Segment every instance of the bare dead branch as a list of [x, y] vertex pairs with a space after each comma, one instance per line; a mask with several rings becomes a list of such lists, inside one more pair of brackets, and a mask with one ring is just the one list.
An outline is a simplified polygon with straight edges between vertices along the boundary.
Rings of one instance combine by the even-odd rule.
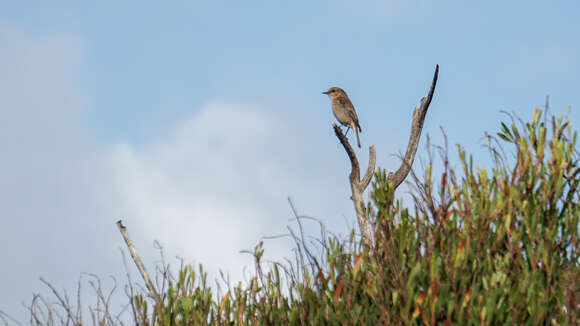
[[369, 184], [372, 179], [374, 173], [374, 169], [376, 162], [376, 153], [374, 145], [369, 148], [369, 163], [367, 169], [363, 178], [361, 182], [361, 185], [363, 190], [367, 188]]
[[332, 124], [336, 135], [343, 146], [348, 155], [351, 162], [351, 171], [350, 178], [351, 182], [354, 180], [358, 181], [360, 176], [360, 171], [359, 164], [358, 160], [354, 151], [350, 145], [347, 138], [343, 133], [341, 128], [335, 124]]
[[[369, 163], [364, 176], [360, 180], [360, 165], [355, 153], [348, 141], [341, 128], [333, 124], [335, 134], [346, 151], [351, 163], [351, 172], [349, 176], [353, 201], [364, 245], [368, 248], [372, 248], [372, 237], [369, 219], [365, 212], [363, 197], [363, 193], [370, 183], [374, 173], [376, 161], [376, 153], [374, 145], [369, 147]], [[387, 181], [393, 185], [395, 190], [402, 183], [407, 176], [410, 170], [415, 157], [426, 115], [427, 111], [432, 100], [438, 77], [439, 67], [437, 64], [431, 86], [427, 96], [421, 99], [421, 106], [414, 108], [411, 132], [407, 149], [400, 168], [394, 173], [389, 174]]]
[[135, 248], [129, 236], [125, 226], [123, 225], [121, 220], [116, 222], [119, 229], [125, 241], [131, 255], [149, 291], [149, 295], [158, 303], [161, 302], [161, 298], [155, 288], [145, 268], [145, 267], [137, 253]]
[[372, 240], [371, 230], [368, 218], [364, 212], [363, 208], [364, 204], [362, 195], [372, 178], [375, 169], [376, 159], [376, 153], [374, 145], [369, 147], [369, 164], [362, 182], [360, 179], [360, 165], [356, 156], [346, 137], [342, 132], [341, 128], [334, 124], [333, 127], [336, 135], [346, 151], [351, 163], [351, 171], [349, 178], [351, 186], [351, 198], [353, 201], [363, 241], [363, 242], [367, 248], [371, 248]]
[[406, 152], [402, 163], [398, 170], [394, 173], [390, 173], [387, 179], [387, 181], [393, 185], [393, 190], [395, 190], [406, 178], [410, 170], [415, 157], [425, 119], [427, 111], [432, 100], [438, 77], [439, 67], [437, 64], [431, 86], [427, 97], [422, 98], [420, 107], [416, 107], [414, 110], [413, 115], [412, 127]]

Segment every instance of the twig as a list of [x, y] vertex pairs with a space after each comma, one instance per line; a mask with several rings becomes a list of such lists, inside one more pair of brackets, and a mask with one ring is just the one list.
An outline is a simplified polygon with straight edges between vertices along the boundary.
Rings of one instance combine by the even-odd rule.
[[68, 298], [66, 298], [66, 292], [65, 295], [64, 293], [65, 297], [64, 299], [53, 286], [48, 282], [41, 277], [40, 280], [42, 282], [49, 287], [55, 296], [59, 301], [61, 305], [67, 314], [67, 320], [71, 320], [74, 324], [75, 321], [74, 316], [71, 310], [70, 311], [70, 306], [68, 303]]
[[81, 284], [82, 278], [79, 278], [78, 286], [77, 291], [77, 305], [76, 320], [80, 322], [82, 322], [82, 312], [81, 293]]
[[161, 298], [155, 288], [141, 260], [137, 253], [135, 248], [129, 236], [125, 226], [122, 225], [122, 221], [120, 220], [116, 222], [119, 229], [124, 239], [132, 257], [149, 291], [149, 294], [157, 303], [161, 303]]
[[132, 280], [128, 269], [126, 257], [124, 251], [120, 249], [122, 257], [124, 267], [126, 274], [127, 279], [128, 281], [128, 285], [126, 285], [125, 290], [126, 295], [129, 297], [132, 311], [135, 323], [139, 321], [136, 310], [134, 299], [135, 295], [134, 294], [134, 289]]
[[1, 310], [0, 311], [0, 317], [3, 321], [6, 324], [4, 325], [9, 325], [6, 320], [7, 319], [8, 319], [15, 324], [22, 326], [23, 324], [14, 318], [10, 315]]

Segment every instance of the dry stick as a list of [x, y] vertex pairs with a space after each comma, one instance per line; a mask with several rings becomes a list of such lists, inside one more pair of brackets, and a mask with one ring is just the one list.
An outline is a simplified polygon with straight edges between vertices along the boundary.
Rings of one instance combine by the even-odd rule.
[[117, 221], [117, 225], [125, 241], [133, 259], [149, 291], [149, 295], [158, 303], [162, 301], [152, 282], [140, 258], [137, 253], [135, 248], [126, 230], [125, 226], [122, 225], [122, 220]]
[[[363, 244], [368, 248], [372, 248], [372, 236], [368, 217], [364, 212], [363, 192], [368, 186], [372, 178], [376, 162], [376, 154], [374, 145], [369, 147], [369, 164], [362, 180], [360, 178], [360, 166], [355, 153], [341, 129], [335, 124], [333, 124], [334, 131], [346, 151], [351, 162], [351, 172], [349, 176], [353, 202], [362, 236]], [[439, 69], [437, 64], [432, 83], [427, 97], [422, 98], [420, 107], [415, 107], [413, 115], [412, 127], [408, 145], [403, 161], [399, 169], [394, 173], [390, 173], [386, 180], [393, 185], [393, 191], [404, 181], [410, 170], [415, 157], [426, 114], [432, 99], [437, 81]]]
[[420, 107], [415, 107], [413, 114], [412, 127], [408, 145], [402, 164], [395, 173], [388, 173], [387, 182], [393, 185], [393, 192], [402, 183], [407, 176], [410, 170], [415, 157], [421, 134], [427, 111], [432, 100], [438, 77], [439, 67], [437, 64], [431, 86], [427, 97], [422, 97]]
[[368, 248], [372, 248], [372, 238], [370, 225], [367, 217], [363, 210], [364, 204], [362, 194], [370, 182], [375, 168], [376, 160], [376, 153], [374, 145], [370, 146], [369, 151], [369, 164], [366, 172], [361, 182], [360, 179], [360, 166], [357, 158], [345, 135], [342, 132], [341, 128], [334, 124], [333, 127], [336, 135], [345, 149], [351, 162], [351, 172], [349, 176], [351, 187], [351, 198], [353, 201], [364, 245]]

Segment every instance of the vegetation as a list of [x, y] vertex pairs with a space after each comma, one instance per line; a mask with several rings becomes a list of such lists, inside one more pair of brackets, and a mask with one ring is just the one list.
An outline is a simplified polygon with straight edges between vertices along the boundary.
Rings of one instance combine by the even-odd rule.
[[[510, 124], [503, 123], [496, 136], [487, 135], [487, 145], [493, 164], [490, 169], [474, 166], [473, 158], [458, 145], [460, 168], [456, 171], [448, 163], [447, 148], [433, 147], [423, 176], [413, 175], [411, 194], [414, 200], [414, 210], [402, 206], [402, 202], [395, 199], [383, 168], [376, 171], [370, 195], [371, 200], [364, 208], [372, 221], [373, 247], [365, 248], [352, 232], [347, 242], [331, 235], [320, 238], [317, 246], [307, 243], [299, 232], [295, 237], [298, 254], [292, 262], [267, 264], [262, 259], [264, 251], [262, 243], [255, 247], [256, 274], [248, 283], [225, 288], [223, 296], [214, 294], [201, 267], [183, 266], [174, 278], [165, 276], [161, 302], [150, 298], [143, 291], [132, 298], [135, 322], [144, 325], [438, 325], [546, 325], [580, 325], [579, 185], [580, 181], [580, 156], [576, 149], [576, 135], [567, 118], [542, 117], [542, 111], [536, 110], [531, 121], [526, 123], [513, 118]], [[435, 177], [433, 151], [442, 161], [442, 174]], [[112, 317], [102, 316], [104, 323], [116, 323]]]

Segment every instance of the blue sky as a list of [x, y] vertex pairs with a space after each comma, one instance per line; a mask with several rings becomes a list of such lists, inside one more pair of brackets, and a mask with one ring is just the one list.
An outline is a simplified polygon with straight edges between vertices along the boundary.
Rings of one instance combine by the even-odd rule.
[[[0, 16], [0, 82], [1, 142], [6, 156], [1, 165], [0, 203], [6, 216], [0, 235], [0, 258], [14, 262], [14, 267], [1, 280], [0, 309], [21, 317], [20, 301], [30, 300], [32, 293], [44, 291], [37, 277], [42, 276], [65, 288], [73, 287], [81, 272], [94, 272], [104, 276], [122, 272], [118, 249], [122, 244], [113, 222], [123, 216], [151, 265], [157, 257], [150, 241], [159, 240], [170, 254], [206, 264], [212, 272], [223, 266], [231, 271], [251, 261], [237, 252], [253, 246], [262, 235], [285, 233], [291, 213], [285, 198], [291, 196], [301, 212], [320, 218], [337, 233], [354, 221], [347, 180], [348, 163], [329, 126], [334, 122], [328, 99], [320, 93], [333, 85], [347, 90], [361, 119], [363, 148], [376, 144], [379, 165], [391, 169], [398, 165], [394, 155], [406, 147], [412, 109], [428, 89], [436, 63], [440, 65], [440, 79], [424, 130], [440, 143], [440, 125], [448, 133], [450, 144], [460, 143], [486, 163], [480, 144], [484, 131], [496, 132], [504, 109], [527, 119], [549, 93], [553, 112], [560, 114], [572, 106], [571, 117], [576, 126], [580, 123], [579, 4], [575, 1], [477, 1], [338, 1], [274, 1], [94, 2], [1, 2]], [[273, 259], [287, 254], [285, 245], [271, 244]]]

